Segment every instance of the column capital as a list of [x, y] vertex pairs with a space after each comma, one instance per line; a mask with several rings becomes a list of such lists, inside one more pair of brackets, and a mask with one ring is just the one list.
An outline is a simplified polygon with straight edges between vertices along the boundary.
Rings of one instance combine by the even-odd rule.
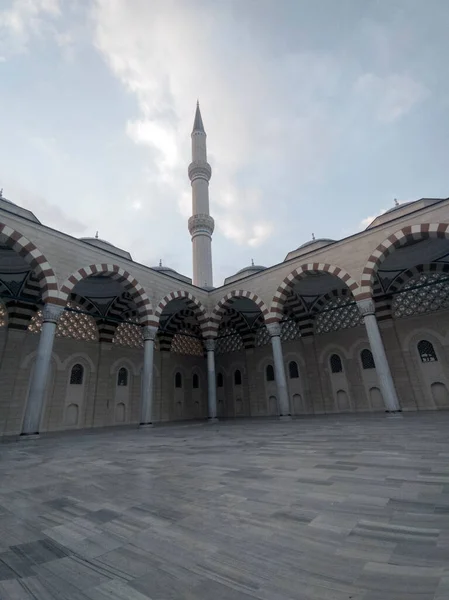
[[145, 341], [154, 341], [158, 330], [158, 328], [154, 326], [143, 326], [142, 329], [143, 337]]
[[357, 301], [357, 305], [360, 312], [363, 317], [376, 314], [375, 313], [375, 305], [373, 299], [369, 298], [368, 298], [361, 300]]
[[207, 339], [203, 341], [207, 352], [214, 352], [216, 343], [215, 339]]
[[43, 322], [57, 323], [60, 317], [64, 310], [64, 306], [50, 303], [46, 303], [43, 308], [42, 313], [43, 311]]
[[281, 335], [281, 327], [280, 323], [276, 322], [274, 322], [266, 325], [268, 331], [271, 337], [276, 337]]

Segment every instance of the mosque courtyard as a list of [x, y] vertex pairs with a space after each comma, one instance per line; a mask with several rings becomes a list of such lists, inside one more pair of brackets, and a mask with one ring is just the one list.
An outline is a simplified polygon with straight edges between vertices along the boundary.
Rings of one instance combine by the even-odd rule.
[[141, 430], [129, 429], [66, 433], [22, 442], [0, 444], [0, 600], [252, 600], [325, 600], [448, 600], [449, 590], [449, 412], [406, 414], [403, 419], [388, 419], [382, 415], [356, 415], [312, 417], [286, 422], [260, 420], [164, 426]]

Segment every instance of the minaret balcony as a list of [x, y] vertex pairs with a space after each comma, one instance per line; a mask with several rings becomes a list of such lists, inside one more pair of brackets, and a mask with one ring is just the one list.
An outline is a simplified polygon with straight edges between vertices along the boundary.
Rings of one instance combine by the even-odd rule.
[[188, 225], [189, 231], [192, 237], [194, 237], [197, 235], [205, 234], [211, 236], [214, 230], [214, 219], [210, 215], [204, 214], [197, 214], [190, 217], [188, 221]]
[[192, 183], [196, 179], [203, 179], [208, 182], [211, 178], [212, 172], [210, 165], [205, 161], [194, 161], [189, 165], [188, 170], [188, 175]]

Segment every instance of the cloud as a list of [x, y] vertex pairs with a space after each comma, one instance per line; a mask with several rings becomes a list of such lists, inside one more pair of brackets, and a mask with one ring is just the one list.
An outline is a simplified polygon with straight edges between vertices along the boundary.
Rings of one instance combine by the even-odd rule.
[[51, 19], [56, 19], [61, 15], [60, 0], [13, 0], [10, 5], [10, 8], [0, 11], [0, 37], [2, 41], [3, 50], [9, 54], [24, 52], [27, 48], [32, 38], [37, 37], [44, 36], [47, 32], [52, 30]]
[[425, 100], [429, 95], [429, 90], [423, 85], [407, 75], [396, 74], [392, 74], [382, 78], [371, 73], [366, 73], [357, 79], [354, 85], [355, 92], [365, 100], [374, 110], [378, 119], [384, 122], [392, 122], [402, 117], [408, 113], [417, 105]]
[[26, 188], [14, 181], [4, 178], [4, 196], [8, 199], [12, 198], [16, 204], [33, 212], [38, 219], [45, 225], [64, 232], [70, 232], [71, 235], [81, 235], [86, 232], [87, 228], [86, 224], [77, 219], [70, 216], [59, 206], [51, 203], [43, 196]]
[[[267, 241], [277, 228], [265, 217], [272, 212], [273, 196], [273, 181], [285, 181], [294, 173], [298, 180], [296, 194], [300, 197], [299, 187], [320, 178], [334, 146], [337, 132], [327, 106], [327, 99], [337, 89], [340, 70], [332, 56], [292, 50], [275, 56], [265, 44], [264, 37], [255, 35], [250, 25], [252, 19], [236, 19], [234, 13], [223, 5], [169, 0], [163, 2], [135, 0], [132, 6], [125, 0], [97, 0], [92, 15], [95, 30], [94, 43], [116, 77], [137, 101], [138, 114], [126, 123], [126, 133], [137, 145], [151, 149], [153, 161], [148, 184], [161, 195], [161, 202], [166, 208], [169, 203], [184, 217], [191, 215], [191, 199], [186, 171], [190, 156], [190, 132], [196, 99], [199, 97], [208, 138], [209, 159], [213, 169], [211, 184], [211, 211], [218, 229], [224, 236], [240, 245], [257, 246]], [[235, 36], [239, 44], [230, 44], [228, 40]]]

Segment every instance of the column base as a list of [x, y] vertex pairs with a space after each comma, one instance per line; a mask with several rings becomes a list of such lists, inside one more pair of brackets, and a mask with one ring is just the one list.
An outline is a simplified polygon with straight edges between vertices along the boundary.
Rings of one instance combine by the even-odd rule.
[[219, 422], [219, 419], [216, 417], [211, 417], [213, 418], [208, 418], [207, 423], [210, 424], [214, 424]]
[[40, 434], [37, 432], [35, 433], [30, 433], [32, 434], [25, 433], [21, 433], [19, 437], [19, 440], [23, 441], [28, 440], [38, 439], [40, 438]]
[[386, 413], [386, 417], [390, 419], [394, 419], [403, 418], [402, 410], [397, 410], [399, 411], [387, 411]]
[[153, 428], [153, 424], [151, 423], [140, 423], [139, 425], [139, 429]]
[[292, 419], [291, 415], [281, 415], [279, 418], [280, 421], [291, 421]]

